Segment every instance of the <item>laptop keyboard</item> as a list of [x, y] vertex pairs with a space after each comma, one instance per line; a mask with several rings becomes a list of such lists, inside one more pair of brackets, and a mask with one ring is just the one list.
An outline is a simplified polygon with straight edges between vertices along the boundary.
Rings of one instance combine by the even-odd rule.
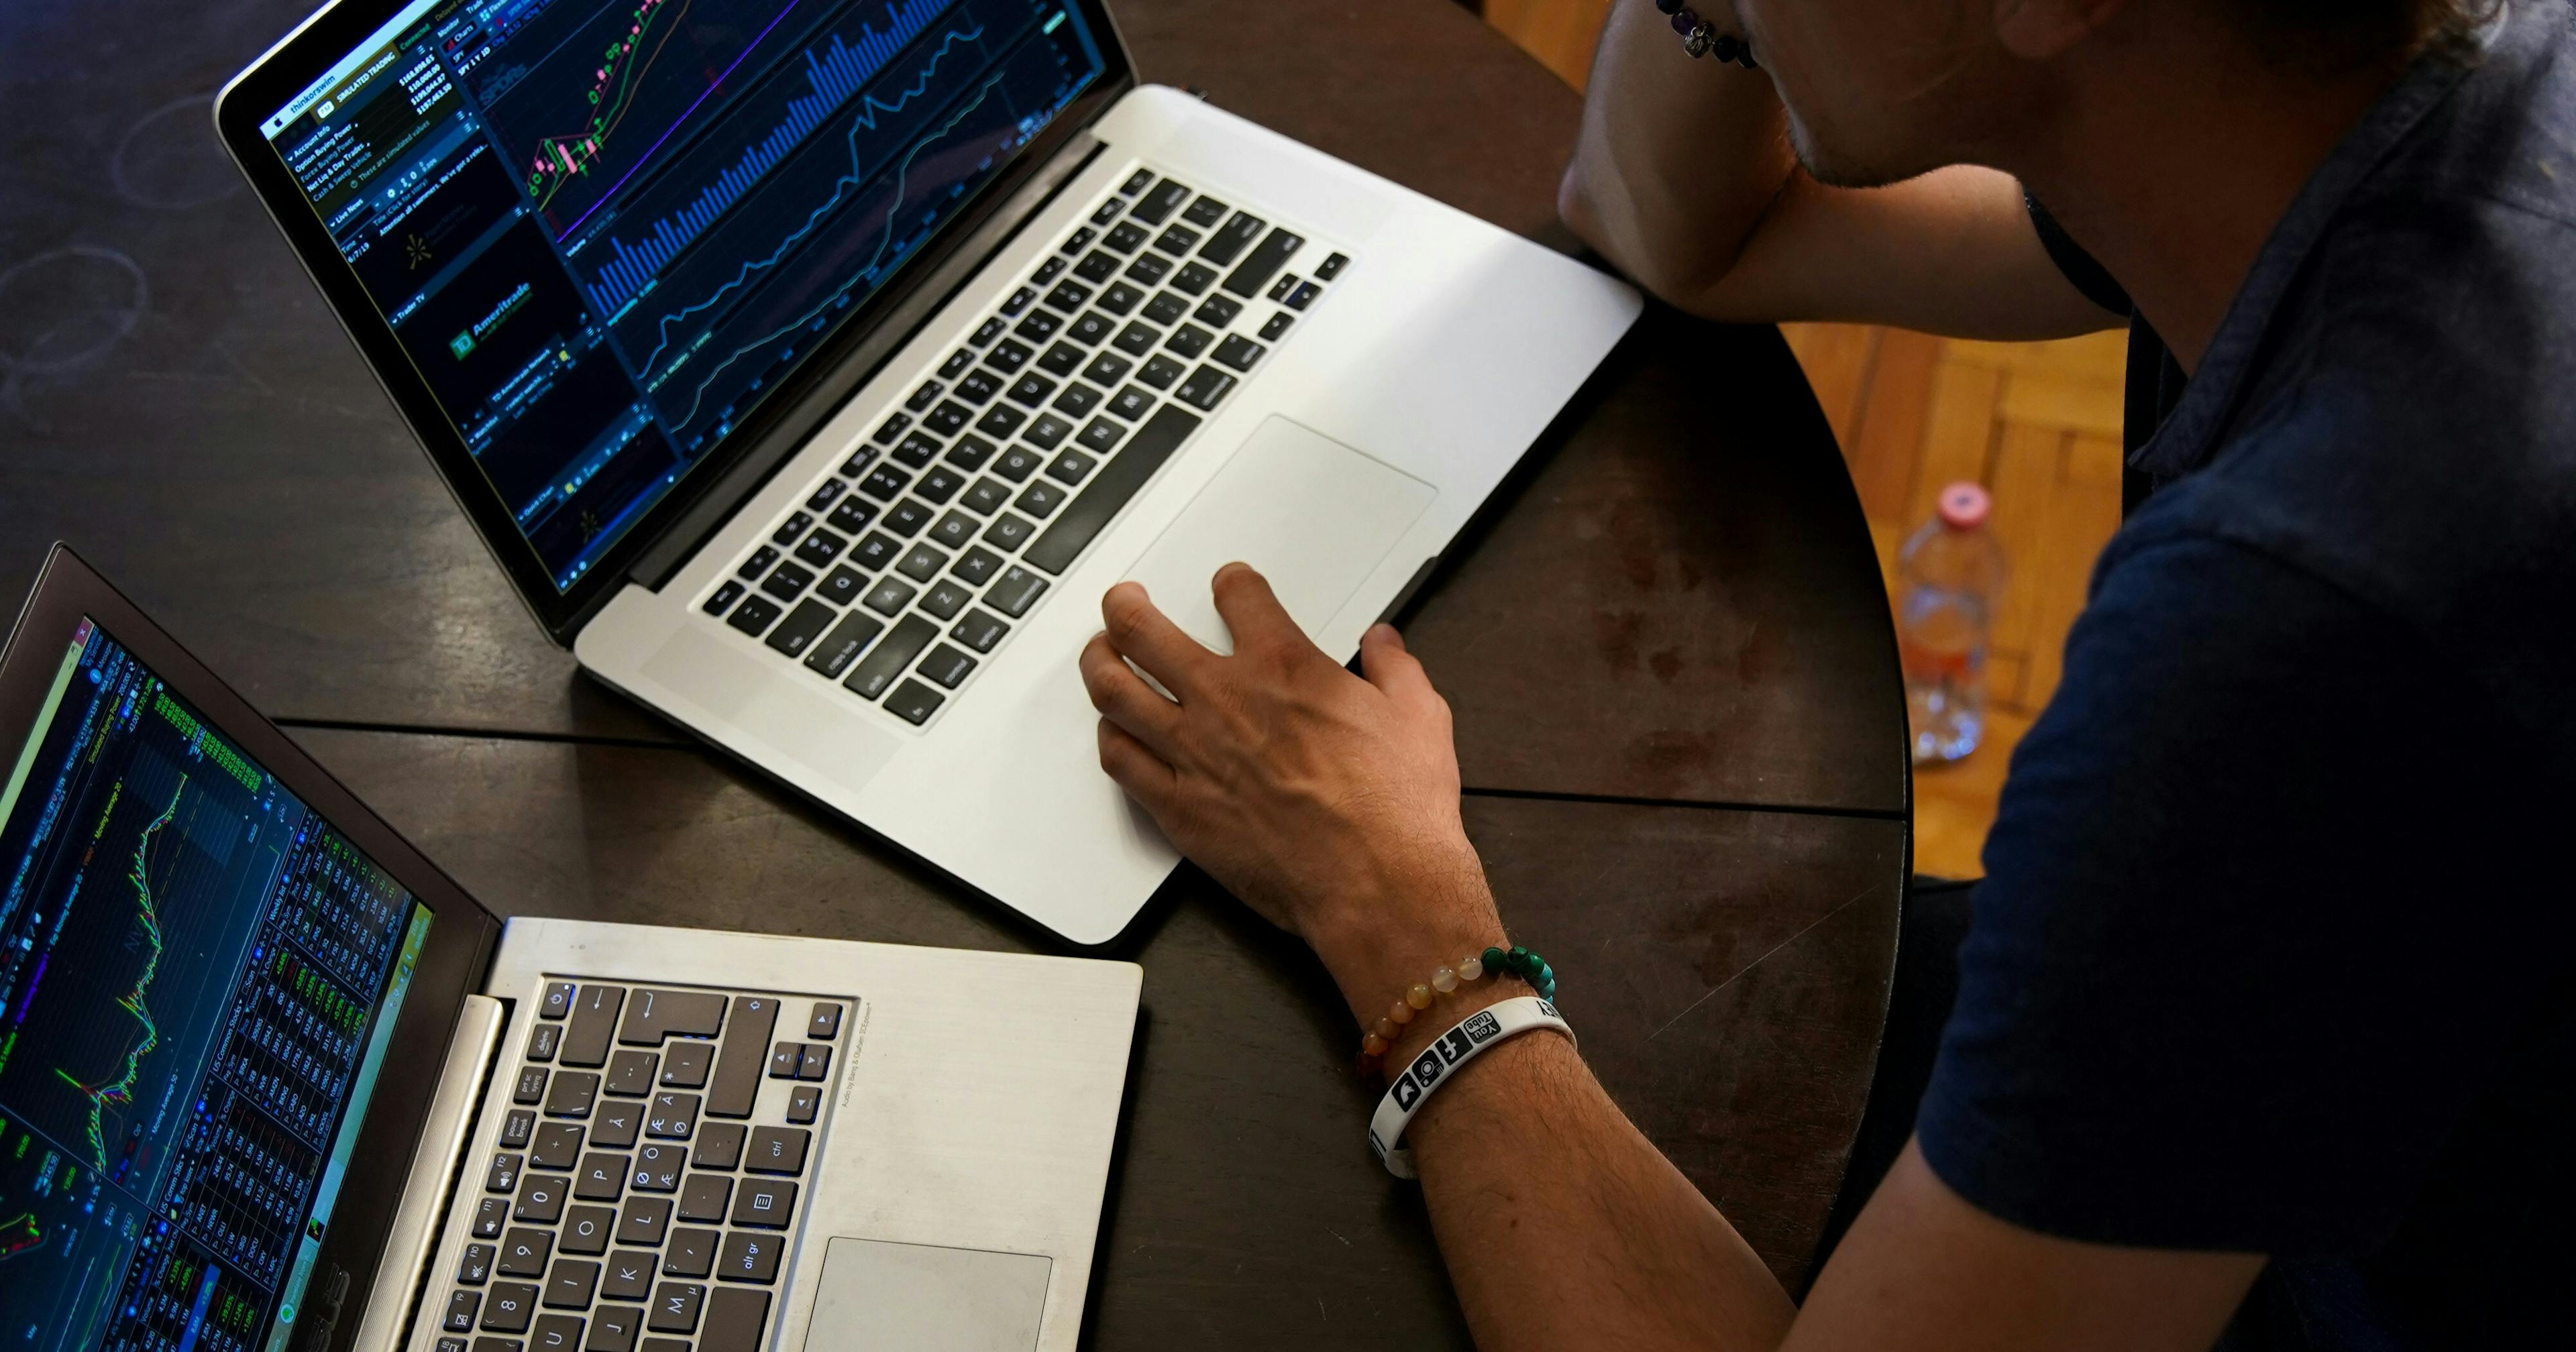
[[961, 689], [1206, 417], [1263, 370], [1269, 356], [1350, 262], [1346, 255], [1156, 172], [1138, 168], [876, 426], [875, 430], [700, 601], [701, 608], [822, 680], [914, 727], [926, 725]]
[[510, 1098], [497, 1146], [459, 1197], [471, 1210], [466, 1244], [450, 1282], [434, 1289], [423, 1311], [438, 1321], [437, 1352], [758, 1352], [764, 1344], [799, 1204], [855, 1004], [739, 993], [556, 982], [547, 985], [521, 1059], [493, 1088]]

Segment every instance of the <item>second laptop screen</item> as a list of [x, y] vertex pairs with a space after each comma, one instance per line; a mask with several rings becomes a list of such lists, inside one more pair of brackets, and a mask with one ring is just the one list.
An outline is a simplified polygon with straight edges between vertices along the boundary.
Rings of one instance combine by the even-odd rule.
[[557, 589], [569, 589], [1056, 116], [1106, 68], [1079, 8], [1053, 0], [419, 0], [264, 122], [265, 134]]

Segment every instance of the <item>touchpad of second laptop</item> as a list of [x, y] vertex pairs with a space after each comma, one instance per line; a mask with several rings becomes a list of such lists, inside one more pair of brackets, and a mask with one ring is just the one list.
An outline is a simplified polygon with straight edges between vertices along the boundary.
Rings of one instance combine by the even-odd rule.
[[1266, 577], [1289, 615], [1311, 636], [1343, 607], [1437, 495], [1435, 487], [1280, 415], [1263, 422], [1128, 573], [1179, 627], [1218, 652], [1232, 652], [1232, 638], [1215, 608], [1210, 583], [1215, 571], [1230, 560], [1248, 563]]
[[832, 1352], [861, 1347], [889, 1352], [1030, 1352], [1038, 1337], [1052, 1261], [1041, 1256], [836, 1237], [829, 1239], [805, 1346], [807, 1352]]

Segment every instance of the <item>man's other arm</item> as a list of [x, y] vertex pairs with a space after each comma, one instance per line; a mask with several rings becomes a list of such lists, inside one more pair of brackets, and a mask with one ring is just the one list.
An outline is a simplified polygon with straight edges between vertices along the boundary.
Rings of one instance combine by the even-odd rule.
[[1728, 322], [1841, 321], [1889, 324], [1952, 336], [1996, 340], [2059, 338], [2106, 328], [2123, 319], [2087, 301], [2052, 263], [2030, 222], [2017, 181], [1995, 170], [1958, 165], [1879, 189], [1825, 187], [1795, 164], [1782, 107], [1767, 76], [1686, 56], [1662, 14], [1642, 3], [1613, 4], [1595, 61], [1578, 144], [1560, 187], [1559, 211], [1570, 228], [1638, 284], [1682, 310]]

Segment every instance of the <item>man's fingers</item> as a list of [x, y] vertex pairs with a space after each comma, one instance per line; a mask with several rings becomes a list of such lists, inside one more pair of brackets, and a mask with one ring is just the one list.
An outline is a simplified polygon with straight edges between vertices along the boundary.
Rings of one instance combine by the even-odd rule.
[[1218, 569], [1212, 581], [1215, 605], [1232, 636], [1237, 652], [1264, 646], [1313, 647], [1282, 606], [1265, 577], [1247, 564], [1233, 561]]
[[1171, 756], [1181, 712], [1173, 702], [1153, 690], [1129, 667], [1107, 634], [1095, 635], [1080, 655], [1079, 667], [1086, 690], [1095, 708], [1107, 719], [1146, 744], [1159, 758]]
[[1106, 637], [1118, 654], [1132, 660], [1177, 697], [1187, 699], [1195, 675], [1216, 656], [1179, 628], [1153, 604], [1141, 584], [1130, 581], [1117, 584], [1104, 593], [1102, 611]]
[[1119, 725], [1105, 718], [1098, 725], [1098, 753], [1101, 766], [1113, 781], [1160, 821], [1173, 805], [1178, 776], [1172, 767]]

